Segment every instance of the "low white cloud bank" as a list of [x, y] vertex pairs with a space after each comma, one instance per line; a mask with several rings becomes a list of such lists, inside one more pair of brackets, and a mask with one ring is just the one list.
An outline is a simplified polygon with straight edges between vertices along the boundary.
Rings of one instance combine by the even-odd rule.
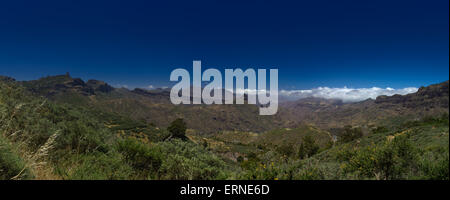
[[365, 100], [370, 98], [374, 99], [380, 95], [384, 95], [391, 96], [397, 94], [403, 95], [416, 92], [417, 92], [419, 88], [411, 87], [401, 89], [385, 88], [386, 89], [376, 87], [368, 88], [362, 88], [354, 89], [345, 87], [343, 88], [338, 88], [320, 87], [315, 89], [307, 90], [280, 90], [279, 95], [287, 100], [296, 100], [304, 98], [312, 97], [330, 99], [339, 99], [345, 102], [356, 102]]

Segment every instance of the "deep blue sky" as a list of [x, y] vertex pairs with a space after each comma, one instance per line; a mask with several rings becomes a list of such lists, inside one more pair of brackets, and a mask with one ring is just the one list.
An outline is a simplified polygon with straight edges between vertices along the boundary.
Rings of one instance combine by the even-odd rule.
[[179, 67], [192, 69], [192, 59], [202, 59], [204, 69], [208, 67], [221, 68], [279, 68], [280, 89], [307, 89], [320, 86], [337, 87], [392, 87], [396, 88], [426, 85], [449, 79], [449, 0], [425, 1], [319, 1], [298, 3], [278, 1], [267, 2], [259, 1], [238, 2], [223, 1], [219, 3], [211, 1], [194, 2], [188, 1], [169, 1], [165, 4], [146, 1], [18, 1], [0, 2], [0, 75], [8, 75], [20, 80], [36, 79], [42, 76], [69, 73], [75, 77], [104, 80], [114, 85], [125, 84], [134, 87], [144, 87], [148, 85], [163, 86], [169, 85], [169, 75], [172, 70]]

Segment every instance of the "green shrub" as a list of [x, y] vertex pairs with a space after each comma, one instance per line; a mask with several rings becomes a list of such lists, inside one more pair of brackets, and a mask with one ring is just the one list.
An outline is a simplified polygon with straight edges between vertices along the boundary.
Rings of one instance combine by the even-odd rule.
[[124, 157], [125, 162], [132, 166], [138, 174], [147, 178], [150, 175], [156, 176], [156, 173], [159, 169], [162, 163], [162, 156], [158, 147], [156, 146], [152, 147], [139, 141], [135, 139], [129, 139], [131, 138], [122, 140], [117, 143], [117, 149]]
[[107, 138], [111, 136], [111, 133], [107, 130], [101, 127], [95, 126], [88, 122], [83, 120], [79, 120], [75, 121], [70, 121], [57, 124], [61, 131], [59, 136], [57, 140], [57, 144], [56, 149], [66, 149], [75, 151], [78, 153], [86, 153], [96, 151], [107, 152], [107, 146], [106, 144]]
[[10, 145], [6, 142], [2, 136], [0, 136], [0, 180], [8, 180], [20, 174], [22, 176], [16, 177], [19, 179], [26, 179], [31, 177], [30, 175], [30, 171], [25, 167], [25, 163], [20, 156], [19, 156], [13, 152]]
[[325, 179], [324, 174], [319, 168], [313, 167], [308, 167], [310, 168], [305, 168], [301, 170], [300, 171], [295, 177], [296, 180], [321, 180]]
[[[94, 153], [82, 155], [76, 158], [77, 162], [75, 163], [71, 163], [69, 167], [65, 167], [62, 169], [57, 169], [61, 171], [66, 171], [62, 174], [67, 174], [62, 178], [73, 180], [121, 180], [132, 179], [133, 170], [131, 167], [121, 160], [120, 154], [114, 154], [110, 155], [98, 152]], [[68, 171], [66, 169], [76, 167]]]
[[338, 137], [340, 142], [342, 143], [346, 143], [357, 139], [362, 137], [363, 135], [362, 129], [359, 127], [357, 127], [353, 128], [352, 126], [348, 125], [347, 124], [341, 131]]
[[406, 134], [402, 135], [398, 135], [391, 141], [387, 141], [383, 144], [377, 145], [370, 145], [359, 150], [350, 158], [348, 163], [344, 167], [345, 172], [354, 172], [361, 178], [373, 178], [386, 180], [389, 179], [400, 179], [405, 178], [405, 175], [416, 166], [415, 159], [417, 152], [409, 140], [409, 135]]
[[375, 128], [374, 128], [370, 131], [372, 131], [372, 135], [373, 134], [385, 133], [389, 131], [390, 130], [386, 127], [384, 126], [380, 126]]
[[318, 152], [320, 147], [319, 146], [311, 136], [307, 135], [303, 138], [303, 139], [299, 148], [299, 151], [298, 155], [300, 159], [302, 159], [307, 158], [312, 156]]
[[185, 140], [186, 139], [187, 139], [185, 135], [187, 127], [186, 128], [186, 124], [183, 119], [179, 118], [175, 120], [174, 120], [167, 129], [172, 135], [173, 138], [177, 138]]
[[162, 179], [191, 180], [200, 180], [223, 179], [227, 177], [227, 171], [225, 168], [226, 165], [224, 161], [202, 147], [191, 142], [187, 142], [176, 139], [168, 142], [161, 142], [157, 144], [160, 148], [164, 158], [159, 173], [159, 178]]
[[276, 151], [280, 154], [285, 156], [290, 157], [290, 156], [295, 154], [295, 149], [292, 145], [288, 144], [281, 144], [281, 145], [276, 147]]
[[425, 153], [422, 157], [419, 164], [419, 168], [422, 173], [422, 175], [420, 179], [443, 180], [449, 180], [449, 150], [448, 146], [446, 147], [442, 147], [440, 148], [436, 151], [430, 151]]

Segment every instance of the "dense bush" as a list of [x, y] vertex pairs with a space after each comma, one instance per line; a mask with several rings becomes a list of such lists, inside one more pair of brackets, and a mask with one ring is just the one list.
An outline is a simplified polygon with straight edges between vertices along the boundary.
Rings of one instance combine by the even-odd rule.
[[[73, 157], [74, 161], [70, 162], [68, 166], [61, 167], [57, 169], [64, 179], [77, 180], [124, 180], [136, 178], [133, 175], [133, 169], [128, 165], [122, 161], [120, 154], [107, 154], [96, 152], [93, 153], [84, 155], [77, 157]], [[70, 169], [74, 167], [71, 171], [66, 170]]]
[[320, 147], [319, 146], [311, 136], [308, 135], [304, 137], [302, 142], [299, 148], [299, 152], [298, 154], [300, 159], [302, 159], [310, 157], [317, 153]]
[[283, 144], [281, 145], [276, 147], [276, 150], [279, 154], [289, 157], [295, 154], [295, 147], [293, 145], [289, 144]]
[[159, 172], [159, 179], [171, 179], [196, 180], [225, 179], [227, 171], [225, 162], [215, 155], [209, 152], [199, 145], [193, 143], [176, 139], [168, 142], [161, 142], [156, 145], [161, 149], [162, 157], [164, 158]]
[[348, 125], [347, 125], [340, 131], [339, 136], [338, 138], [340, 142], [344, 143], [349, 142], [362, 137], [363, 135], [362, 129], [359, 127], [357, 127], [353, 128], [352, 126]]
[[290, 159], [285, 155], [281, 154], [277, 151], [269, 151], [260, 155], [256, 155], [241, 163], [241, 165], [244, 171], [239, 176], [240, 179], [251, 180], [269, 180], [288, 179], [292, 179], [294, 175], [295, 169], [299, 167]]
[[313, 166], [309, 166], [307, 167], [303, 167], [300, 171], [300, 172], [295, 175], [294, 179], [299, 180], [321, 180], [325, 179], [325, 175], [323, 171], [319, 168]]
[[83, 119], [75, 121], [71, 121], [59, 123], [57, 127], [61, 128], [60, 129], [60, 136], [57, 141], [57, 149], [69, 149], [77, 152], [78, 153], [86, 153], [95, 151], [99, 151], [106, 152], [107, 147], [106, 143], [108, 138], [112, 135], [108, 130], [99, 126], [93, 122], [90, 123]]
[[348, 163], [344, 167], [346, 172], [353, 172], [362, 178], [373, 178], [385, 180], [390, 179], [400, 179], [405, 178], [405, 175], [411, 170], [416, 167], [414, 162], [418, 152], [416, 150], [408, 139], [409, 135], [407, 134], [400, 134], [391, 140], [379, 145], [371, 145], [363, 148], [358, 151], [350, 158]]
[[160, 151], [158, 147], [154, 146], [152, 147], [148, 145], [138, 141], [134, 139], [128, 139], [121, 140], [117, 144], [117, 149], [124, 157], [125, 162], [129, 164], [129, 165], [133, 167], [140, 177], [150, 177], [148, 178], [154, 177], [157, 175], [156, 173], [159, 169], [162, 163], [162, 156]]
[[11, 179], [15, 177], [17, 179], [26, 179], [31, 177], [28, 170], [25, 165], [25, 162], [18, 155], [14, 153], [11, 147], [7, 142], [1, 135], [0, 137], [0, 180], [7, 180]]
[[449, 150], [448, 146], [446, 147], [440, 147], [435, 150], [426, 152], [422, 155], [420, 160], [419, 163], [419, 168], [422, 173], [420, 177], [419, 176], [420, 179], [443, 180], [448, 180], [449, 178]]
[[173, 138], [177, 138], [185, 140], [186, 138], [185, 133], [186, 135], [186, 128], [187, 130], [186, 124], [183, 119], [179, 118], [175, 120], [174, 120], [167, 129], [171, 133]]

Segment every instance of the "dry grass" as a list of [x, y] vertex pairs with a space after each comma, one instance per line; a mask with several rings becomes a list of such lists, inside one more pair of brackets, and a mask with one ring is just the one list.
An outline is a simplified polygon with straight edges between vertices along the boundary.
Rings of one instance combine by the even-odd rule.
[[19, 174], [18, 174], [10, 179], [15, 180], [19, 180], [23, 179], [24, 172], [29, 169], [35, 180], [57, 180], [61, 178], [53, 173], [53, 169], [50, 164], [47, 163], [49, 153], [54, 147], [55, 141], [59, 134], [58, 130], [57, 132], [51, 135], [47, 140], [35, 153], [31, 153], [25, 149], [19, 150], [18, 154], [25, 160], [26, 164]]

